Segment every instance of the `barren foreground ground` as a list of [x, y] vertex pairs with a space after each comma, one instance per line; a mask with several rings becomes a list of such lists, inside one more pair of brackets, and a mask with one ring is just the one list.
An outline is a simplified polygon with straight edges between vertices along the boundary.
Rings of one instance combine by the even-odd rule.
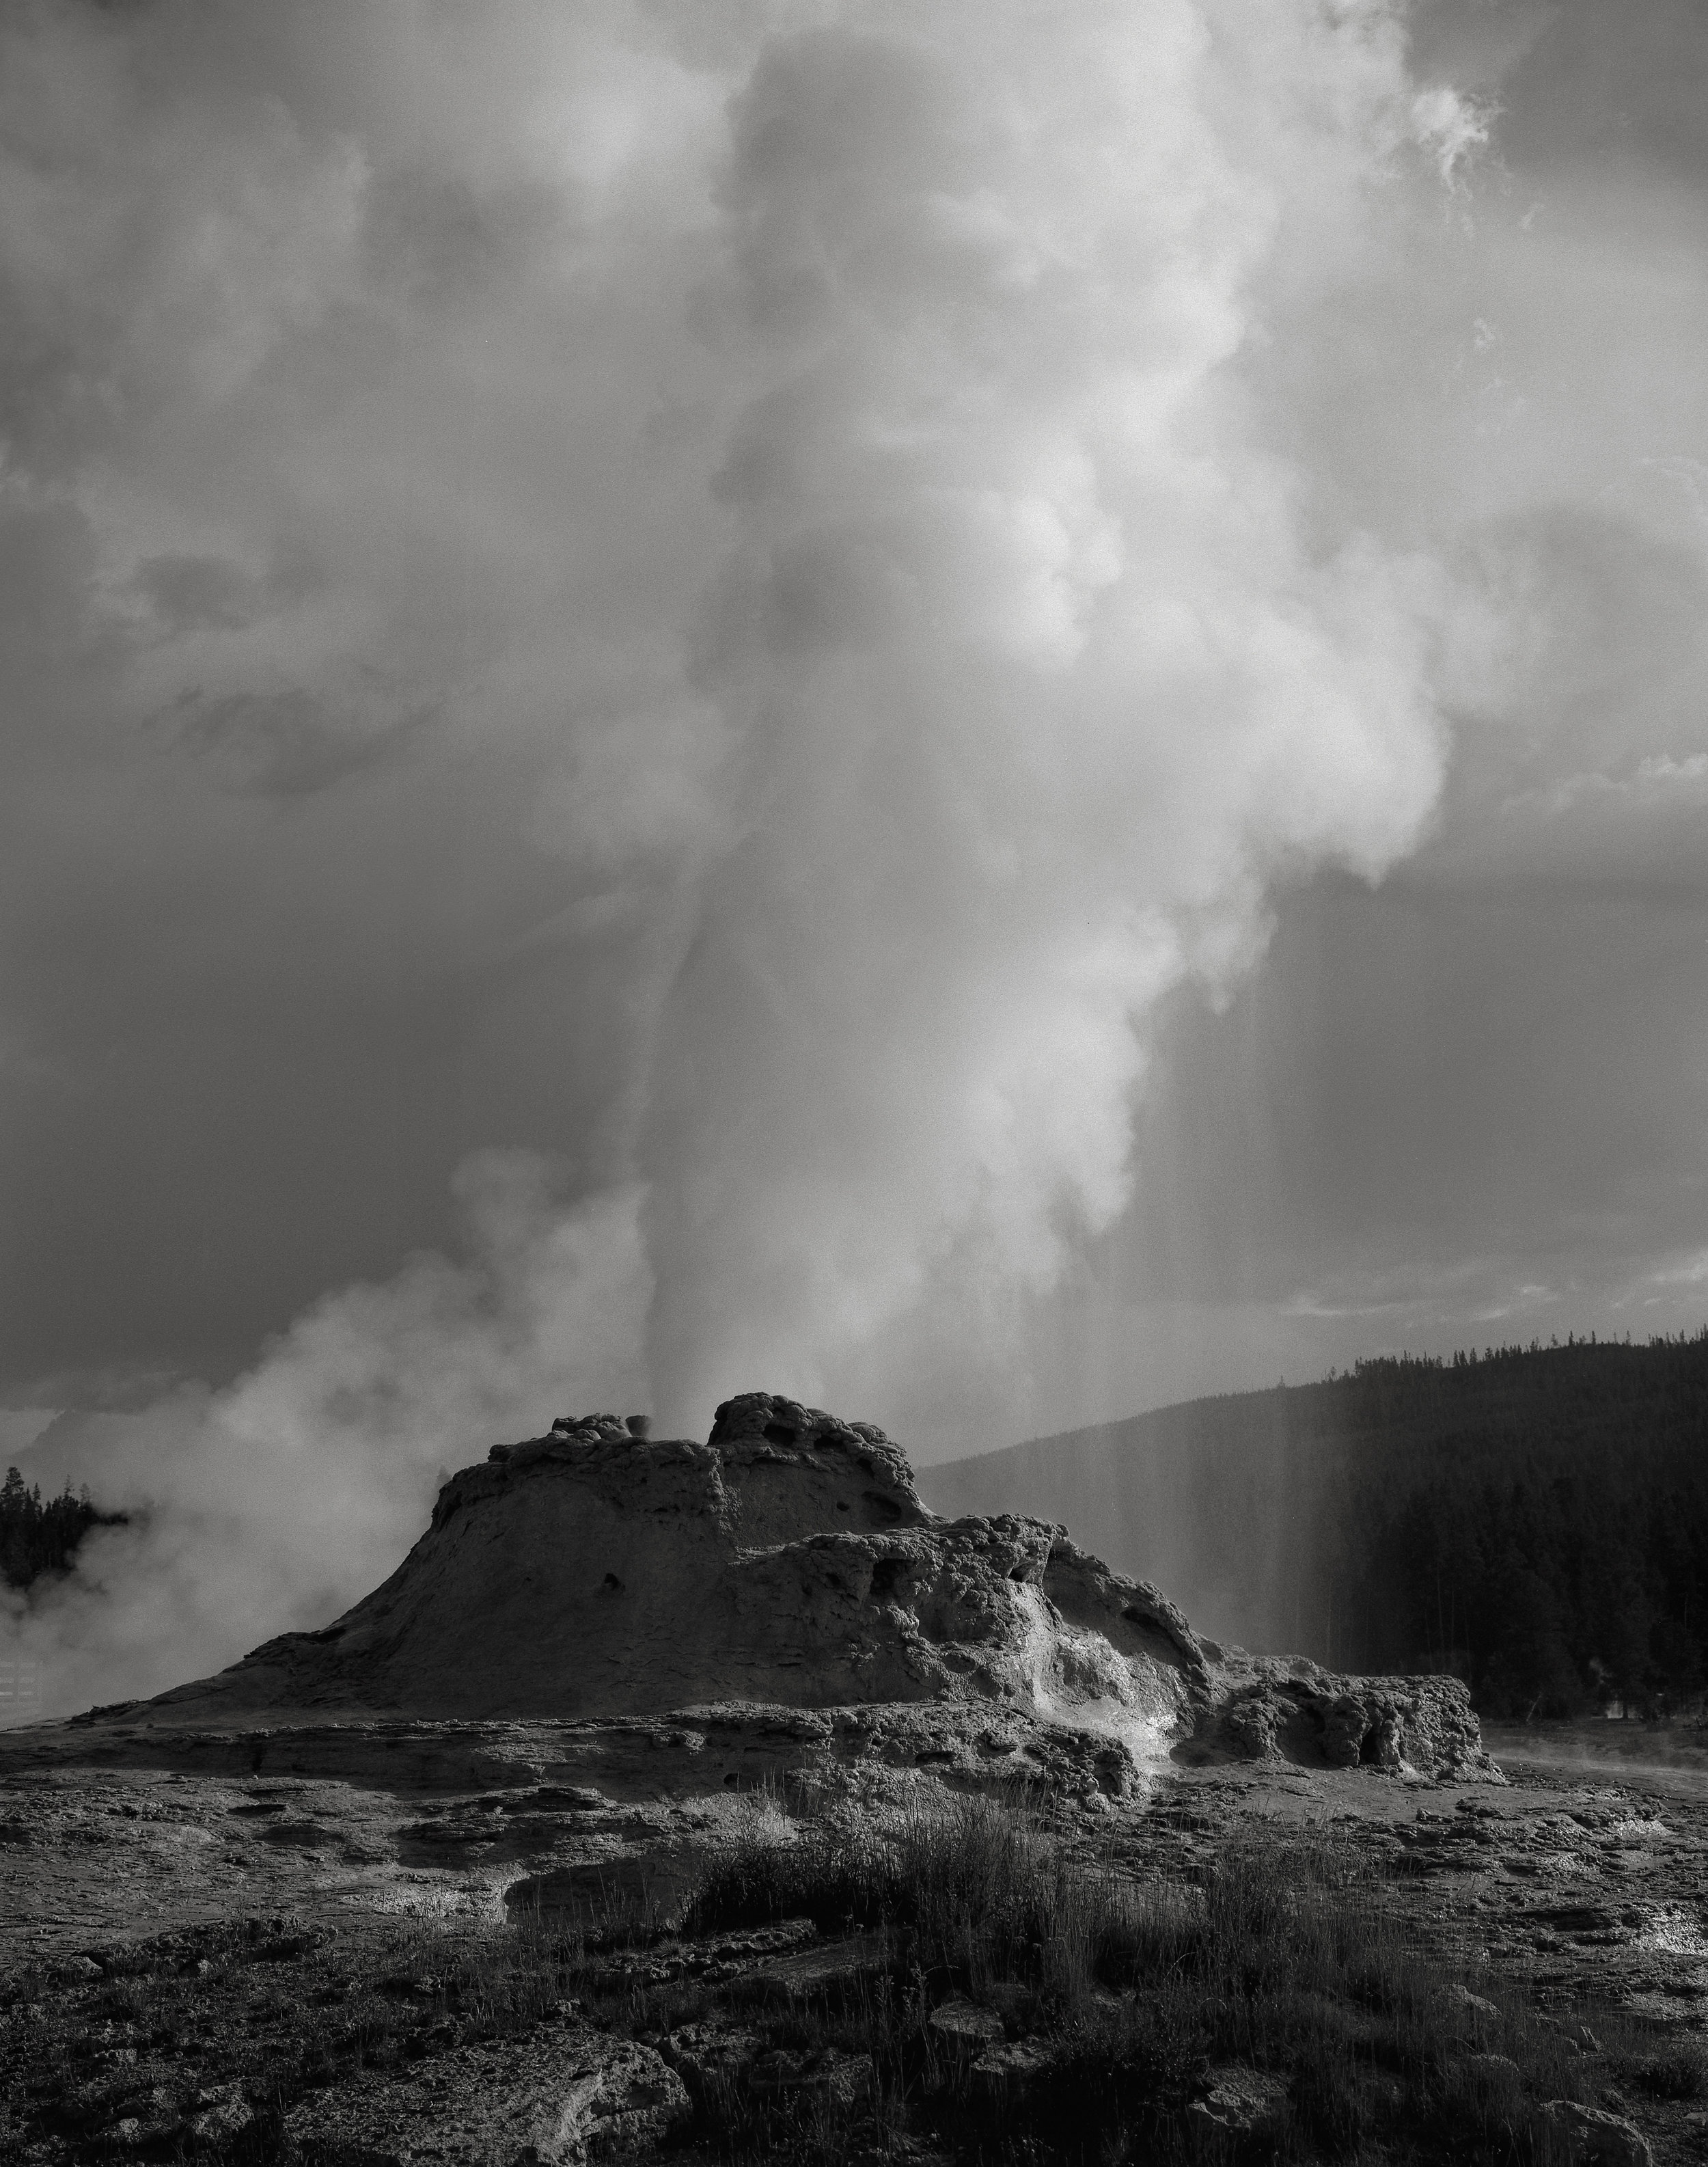
[[[1537, 2130], [1560, 2132], [1553, 2157], [1639, 2157], [1638, 2131], [1661, 2161], [1708, 2156], [1708, 1783], [1689, 1766], [1553, 1762], [1582, 1741], [1494, 1737], [1510, 1785], [1419, 1783], [1367, 1771], [1169, 1767], [1129, 1798], [1064, 1803], [1018, 1793], [972, 1831], [988, 1876], [994, 1813], [1051, 1872], [1115, 1889], [1150, 1922], [1087, 1957], [978, 1940], [983, 1927], [878, 1918], [858, 1892], [751, 1886], [729, 1864], [799, 1851], [801, 1830], [915, 1831], [944, 1808], [929, 1774], [882, 1772], [811, 1792], [768, 1774], [707, 1767], [708, 1788], [679, 1781], [681, 1741], [652, 1725], [592, 1743], [565, 1725], [375, 1728], [335, 1754], [328, 1734], [181, 1744], [173, 1766], [83, 1766], [13, 1733], [0, 1756], [0, 2159], [11, 2161], [677, 2158], [1044, 2158], [1075, 2156], [1071, 2111], [1047, 2103], [1050, 2059], [1079, 2055], [1078, 2102], [1110, 2023], [1148, 2073], [1143, 2099], [1094, 2115], [1081, 2156], [1501, 2157], [1546, 2154]], [[1163, 1942], [1191, 1969], [1192, 1921], [1255, 1859], [1270, 1861], [1295, 1923], [1306, 1888], [1355, 1892], [1361, 1933], [1422, 1967], [1404, 1990], [1325, 1974], [1275, 2018], [1247, 2015], [1231, 2062], [1223, 2005], [1254, 1988], [1224, 1979], [1196, 2015], [1177, 1999], [1134, 2031]], [[1578, 2099], [1602, 2118], [1578, 2128], [1524, 2119], [1541, 2096]], [[1422, 2032], [1383, 2032], [1383, 1995], [1427, 1998]], [[1309, 2079], [1298, 2027], [1357, 2077]], [[1267, 1897], [1249, 1893], [1251, 1973], [1263, 1968]], [[1004, 1867], [970, 1910], [1001, 1908]], [[315, 1772], [341, 1756], [356, 1775]]]

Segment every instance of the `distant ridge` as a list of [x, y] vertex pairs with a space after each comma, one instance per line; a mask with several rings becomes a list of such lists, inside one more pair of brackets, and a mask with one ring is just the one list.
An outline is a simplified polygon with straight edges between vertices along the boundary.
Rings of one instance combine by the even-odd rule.
[[1708, 1331], [1685, 1339], [1505, 1348], [1446, 1359], [1382, 1358], [1318, 1383], [1200, 1399], [920, 1470], [921, 1494], [945, 1514], [1020, 1511], [1079, 1529], [1114, 1568], [1167, 1585], [1208, 1632], [1261, 1650], [1296, 1649], [1335, 1666], [1455, 1670], [1469, 1677], [1491, 1713], [1576, 1706], [1615, 1693], [1636, 1702], [1690, 1697], [1708, 1678]]

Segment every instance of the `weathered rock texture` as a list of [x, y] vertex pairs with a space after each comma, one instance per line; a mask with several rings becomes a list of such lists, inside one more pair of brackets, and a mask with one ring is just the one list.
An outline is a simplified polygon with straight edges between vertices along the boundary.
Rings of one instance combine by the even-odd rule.
[[1347, 1677], [1330, 1674], [1303, 1658], [1252, 1658], [1240, 1650], [1220, 1651], [1213, 1704], [1191, 1744], [1181, 1749], [1181, 1758], [1204, 1762], [1220, 1756], [1336, 1767], [1369, 1767], [1395, 1774], [1493, 1774], [1466, 1686], [1445, 1677]]
[[335, 2167], [405, 2167], [428, 2159], [452, 2167], [583, 2167], [605, 2159], [651, 2156], [690, 2112], [682, 2081], [654, 2050], [643, 2043], [608, 2036], [573, 2020], [499, 2047], [463, 2048], [414, 2069], [370, 2076], [364, 2084], [311, 2095], [288, 2113], [284, 2134], [294, 2154]]
[[733, 1702], [821, 1709], [902, 1703], [978, 1708], [1108, 1739], [1123, 1759], [1171, 1751], [1430, 1772], [1489, 1769], [1463, 1688], [1450, 1680], [1346, 1681], [1304, 1665], [1261, 1661], [1203, 1643], [1155, 1589], [1113, 1573], [1052, 1525], [1010, 1514], [943, 1522], [920, 1503], [905, 1456], [881, 1432], [764, 1394], [747, 1394], [723, 1406], [708, 1442], [648, 1439], [611, 1415], [568, 1422], [455, 1476], [441, 1491], [430, 1528], [389, 1580], [331, 1626], [270, 1641], [233, 1668], [150, 1704], [160, 1719], [219, 1722], [256, 1710], [384, 1712], [438, 1719], [644, 1717]]

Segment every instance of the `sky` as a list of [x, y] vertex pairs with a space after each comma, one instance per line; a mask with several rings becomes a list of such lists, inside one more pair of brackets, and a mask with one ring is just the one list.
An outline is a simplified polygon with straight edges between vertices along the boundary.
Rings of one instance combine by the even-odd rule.
[[442, 1473], [564, 1412], [607, 1406], [702, 1436], [719, 1397], [760, 1386], [882, 1423], [925, 1460], [1396, 1350], [1699, 1328], [1708, 1316], [1708, 283], [1707, 19], [1689, 0], [593, 0], [593, 5], [24, 0], [0, 26], [0, 1445], [51, 1488], [70, 1476], [138, 1513], [7, 1627], [74, 1700], [153, 1688], [354, 1599], [414, 1539]]

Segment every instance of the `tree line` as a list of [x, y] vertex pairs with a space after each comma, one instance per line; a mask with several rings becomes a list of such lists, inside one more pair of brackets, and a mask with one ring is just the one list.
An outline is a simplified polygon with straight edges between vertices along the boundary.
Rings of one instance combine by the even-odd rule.
[[1315, 1383], [1206, 1397], [919, 1470], [922, 1490], [946, 1514], [1018, 1511], [1062, 1523], [1112, 1566], [1166, 1589], [1214, 1639], [1353, 1672], [1451, 1671], [1466, 1677], [1483, 1712], [1498, 1715], [1679, 1709], [1708, 1693], [1708, 1333], [1642, 1343], [1587, 1339], [1367, 1360]]
[[1563, 1715], [1617, 1703], [1626, 1713], [1665, 1714], [1699, 1704], [1708, 1681], [1708, 1332], [1684, 1338], [1494, 1348], [1440, 1362], [1411, 1358], [1367, 1363], [1300, 1394], [1299, 1426], [1314, 1433], [1331, 1479], [1316, 1490], [1327, 1519], [1318, 1546], [1338, 1622], [1333, 1657], [1344, 1668], [1448, 1670], [1467, 1677], [1480, 1709], [1494, 1716]]
[[87, 1486], [74, 1493], [68, 1481], [61, 1495], [44, 1501], [40, 1485], [27, 1486], [19, 1468], [11, 1466], [0, 1489], [0, 1578], [13, 1588], [24, 1589], [42, 1575], [68, 1571], [77, 1548], [92, 1526], [122, 1523], [124, 1515], [103, 1513], [93, 1504]]

